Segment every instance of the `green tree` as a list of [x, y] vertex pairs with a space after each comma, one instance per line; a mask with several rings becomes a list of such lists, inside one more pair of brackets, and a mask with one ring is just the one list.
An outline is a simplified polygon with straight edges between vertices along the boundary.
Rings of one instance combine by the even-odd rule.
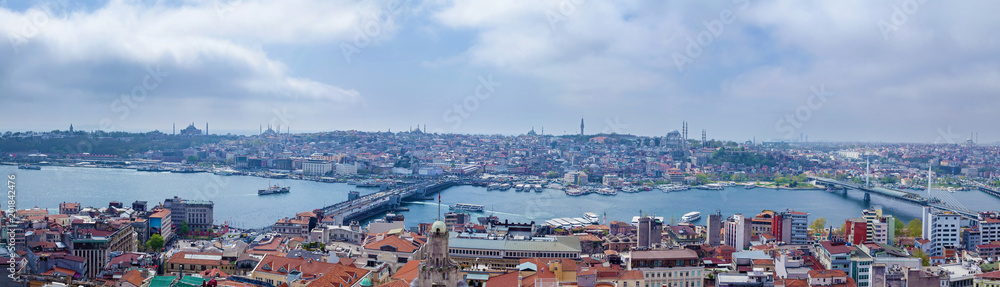
[[698, 184], [705, 184], [709, 182], [709, 180], [708, 175], [704, 174], [697, 174], [696, 176], [696, 180]]
[[186, 161], [189, 163], [197, 163], [199, 160], [197, 156], [193, 155], [186, 157]]
[[813, 230], [817, 232], [822, 231], [826, 226], [827, 221], [823, 217], [816, 219], [810, 227]]
[[190, 232], [190, 228], [186, 220], [183, 220], [180, 228], [179, 231], [181, 235], [188, 235]]
[[547, 177], [551, 179], [552, 178], [558, 178], [559, 176], [559, 174], [558, 173], [554, 171], [551, 171], [547, 173]]
[[918, 237], [922, 236], [922, 224], [921, 220], [917, 219], [913, 219], [908, 223], [906, 227], [908, 234], [912, 237]]
[[153, 234], [150, 238], [145, 244], [145, 245], [149, 250], [154, 251], [158, 251], [162, 249], [165, 243], [164, 238], [159, 234]]
[[896, 217], [893, 217], [895, 223], [894, 224], [895, 234], [898, 236], [904, 235], [905, 227], [905, 223], [900, 219]]
[[929, 255], [924, 252], [920, 249], [915, 249], [915, 250], [912, 255], [912, 256], [916, 258], [920, 258], [922, 266], [930, 266], [930, 262]]

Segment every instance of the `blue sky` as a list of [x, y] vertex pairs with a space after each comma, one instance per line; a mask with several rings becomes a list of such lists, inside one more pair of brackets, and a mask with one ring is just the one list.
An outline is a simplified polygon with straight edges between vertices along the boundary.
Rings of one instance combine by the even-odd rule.
[[580, 116], [586, 119], [587, 133], [612, 132], [661, 136], [687, 121], [695, 138], [705, 128], [710, 138], [737, 140], [797, 139], [803, 134], [814, 140], [945, 142], [965, 140], [971, 132], [979, 132], [982, 143], [1000, 140], [991, 130], [1000, 117], [992, 108], [1000, 106], [1000, 46], [994, 34], [996, 3], [977, 1], [755, 1], [673, 2], [651, 1], [323, 1], [86, 1], [0, 1], [0, 57], [0, 130], [64, 130], [71, 122], [76, 128], [145, 131], [193, 122], [219, 132], [253, 133], [261, 123], [291, 127], [292, 132], [334, 130], [399, 131], [426, 124], [431, 132], [521, 134], [533, 128], [551, 134], [578, 133]]

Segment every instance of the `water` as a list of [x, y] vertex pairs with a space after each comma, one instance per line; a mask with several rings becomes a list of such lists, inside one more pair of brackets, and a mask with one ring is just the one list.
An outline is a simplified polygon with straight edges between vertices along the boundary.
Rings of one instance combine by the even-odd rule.
[[[138, 172], [133, 170], [59, 167], [44, 167], [40, 171], [18, 170], [13, 166], [0, 166], [2, 174], [16, 173], [18, 192], [17, 201], [19, 209], [38, 206], [55, 211], [60, 202], [79, 202], [84, 206], [107, 206], [110, 201], [119, 201], [128, 206], [137, 199], [147, 201], [151, 207], [172, 196], [190, 199], [212, 200], [215, 204], [215, 218], [219, 224], [227, 221], [238, 227], [260, 227], [273, 224], [276, 220], [345, 200], [349, 191], [357, 190], [364, 194], [375, 192], [374, 188], [356, 188], [347, 184], [237, 176], [218, 176], [208, 173], [186, 174]], [[666, 193], [655, 191], [636, 193], [620, 193], [614, 196], [592, 194], [575, 197], [565, 195], [562, 191], [547, 189], [542, 192], [487, 191], [485, 187], [457, 186], [443, 191], [441, 213], [448, 212], [448, 206], [458, 203], [482, 204], [486, 206], [487, 213], [473, 213], [474, 217], [492, 213], [500, 218], [520, 222], [539, 222], [558, 217], [581, 217], [584, 212], [593, 212], [610, 220], [628, 221], [641, 213], [664, 217], [668, 222], [692, 211], [700, 211], [704, 218], [694, 223], [703, 224], [708, 214], [720, 210], [724, 216], [740, 213], [754, 215], [765, 209], [780, 211], [791, 209], [810, 213], [810, 221], [823, 217], [831, 225], [839, 227], [847, 218], [860, 217], [861, 210], [874, 205], [882, 206], [884, 211], [907, 221], [920, 217], [920, 207], [872, 194], [871, 203], [863, 201], [864, 193], [856, 190], [834, 193], [818, 190], [778, 190], [762, 188], [748, 189], [738, 186], [719, 191], [711, 190], [694, 190]], [[950, 203], [959, 203], [972, 210], [998, 210], [1000, 199], [979, 191], [949, 193], [935, 190], [933, 195]], [[436, 201], [405, 202], [410, 211], [401, 213], [406, 217], [407, 227], [437, 219], [439, 207]], [[291, 193], [259, 196], [255, 192], [269, 184], [291, 186]]]

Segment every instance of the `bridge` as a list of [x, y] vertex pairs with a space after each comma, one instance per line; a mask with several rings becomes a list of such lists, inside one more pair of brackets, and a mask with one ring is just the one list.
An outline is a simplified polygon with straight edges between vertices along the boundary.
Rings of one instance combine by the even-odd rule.
[[968, 218], [979, 218], [979, 212], [959, 206], [961, 204], [951, 204], [936, 198], [928, 199], [918, 194], [906, 191], [876, 187], [866, 187], [858, 184], [821, 177], [815, 176], [806, 176], [810, 179], [813, 180], [819, 185], [841, 189], [853, 189], [860, 190], [865, 192], [864, 201], [871, 201], [870, 194], [873, 193], [889, 198], [920, 206], [927, 206], [938, 209], [954, 212]]
[[977, 184], [979, 189], [984, 192], [991, 195], [998, 197], [1000, 197], [1000, 189], [983, 184]]
[[359, 220], [371, 217], [383, 212], [397, 210], [400, 204], [403, 199], [427, 199], [429, 195], [433, 194], [452, 186], [459, 184], [457, 181], [421, 181], [409, 185], [401, 186], [388, 190], [377, 192], [362, 196], [355, 192], [350, 193], [348, 200], [322, 208], [326, 216], [330, 216], [334, 218], [335, 222], [334, 224], [343, 225], [354, 220]]

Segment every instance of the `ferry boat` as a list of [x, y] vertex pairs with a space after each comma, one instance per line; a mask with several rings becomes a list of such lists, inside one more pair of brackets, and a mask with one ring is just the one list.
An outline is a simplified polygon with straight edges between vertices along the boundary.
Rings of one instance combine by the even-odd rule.
[[616, 195], [617, 193], [617, 191], [613, 189], [609, 188], [602, 188], [598, 190], [598, 193], [602, 195]]
[[705, 189], [710, 190], [723, 190], [724, 188], [721, 184], [713, 183], [712, 184], [708, 184], [704, 185]]
[[585, 191], [581, 189], [575, 188], [569, 188], [565, 193], [570, 196], [580, 196], [585, 194]]
[[290, 191], [290, 187], [281, 187], [277, 185], [275, 185], [266, 189], [262, 189], [258, 190], [258, 195], [264, 195], [282, 193], [289, 193]]
[[600, 219], [595, 213], [589, 212], [585, 212], [583, 218], [591, 223], [595, 223], [593, 224], [599, 223]]
[[506, 191], [510, 189], [511, 187], [511, 185], [506, 183], [502, 184], [501, 183], [499, 190], [504, 191]]
[[697, 220], [701, 218], [700, 212], [694, 211], [696, 212], [691, 212], [686, 214], [682, 216], [681, 221], [686, 222], [692, 222]]
[[144, 166], [136, 169], [137, 171], [150, 172], [164, 172], [169, 171], [171, 170], [163, 168], [156, 166]]
[[535, 184], [534, 183], [533, 188], [536, 193], [538, 192], [542, 192], [543, 189], [541, 184]]
[[750, 183], [748, 183], [744, 185], [744, 188], [747, 189], [753, 189], [757, 187], [756, 184]]
[[18, 166], [18, 169], [31, 170], [38, 170], [42, 169], [38, 166], [28, 165], [22, 165]]
[[515, 191], [520, 192], [520, 191], [524, 191], [524, 184], [517, 184], [515, 187]]
[[458, 203], [453, 206], [450, 207], [451, 209], [456, 210], [471, 211], [476, 212], [480, 212], [484, 211], [485, 207], [485, 206], [481, 205], [473, 204]]
[[196, 169], [188, 166], [189, 167], [183, 167], [172, 170], [170, 170], [170, 172], [175, 173], [196, 173], [205, 172], [205, 170]]
[[492, 183], [487, 186], [487, 190], [495, 190], [500, 189], [500, 184], [496, 183]]

